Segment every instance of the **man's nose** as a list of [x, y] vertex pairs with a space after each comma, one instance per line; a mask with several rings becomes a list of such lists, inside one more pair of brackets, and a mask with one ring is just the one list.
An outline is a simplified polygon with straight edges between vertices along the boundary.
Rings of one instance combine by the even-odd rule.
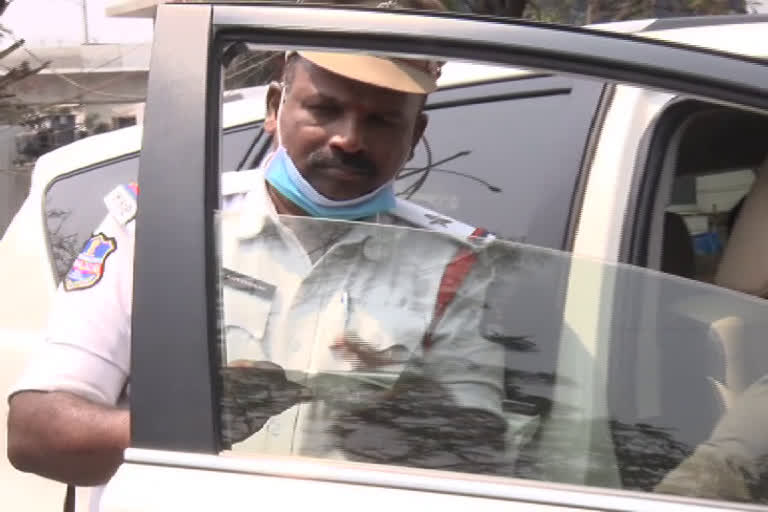
[[337, 123], [334, 133], [330, 139], [329, 143], [331, 147], [348, 153], [356, 153], [361, 151], [365, 148], [363, 128], [362, 122], [354, 116], [350, 115], [345, 117]]

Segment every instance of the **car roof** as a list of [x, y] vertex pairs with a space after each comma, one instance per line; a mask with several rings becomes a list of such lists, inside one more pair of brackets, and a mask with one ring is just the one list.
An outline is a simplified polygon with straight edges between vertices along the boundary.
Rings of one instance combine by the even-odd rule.
[[[57, 176], [98, 163], [125, 156], [140, 151], [143, 132], [141, 124], [88, 137], [56, 149], [43, 155], [37, 160], [32, 178], [32, 188], [43, 187]], [[223, 104], [222, 122], [225, 129], [243, 125], [261, 120], [265, 114], [266, 85], [227, 93], [232, 96], [232, 101], [225, 100]]]
[[[644, 20], [590, 25], [585, 28], [615, 32], [630, 33], [637, 36], [747, 56], [763, 58], [768, 57], [768, 37], [764, 37], [768, 30], [768, 15], [737, 15], [733, 16], [708, 16], [685, 18], [672, 18], [656, 20]], [[739, 30], [733, 30], [737, 25]]]
[[[768, 30], [768, 15], [734, 15], [636, 20], [589, 25], [583, 28], [629, 34], [676, 43], [691, 45], [753, 57], [768, 58], [768, 38], [764, 37]], [[142, 126], [134, 126], [84, 138], [39, 157], [32, 180], [32, 187], [43, 186], [57, 176], [84, 167], [139, 151], [141, 146]], [[531, 75], [534, 71], [509, 67], [456, 61], [445, 63], [438, 85], [442, 89]], [[225, 129], [259, 121], [264, 118], [266, 85], [228, 92], [229, 99], [225, 96], [222, 120]]]
[[[722, 16], [703, 16], [682, 18], [648, 19], [586, 25], [581, 28], [627, 34], [663, 41], [688, 45], [752, 57], [768, 58], [768, 50], [768, 15], [726, 15]], [[444, 66], [442, 75], [438, 84], [442, 88], [456, 87], [486, 81], [512, 78], [534, 73], [533, 71], [508, 67], [459, 62], [450, 62]], [[734, 30], [734, 26], [738, 26], [738, 30]]]

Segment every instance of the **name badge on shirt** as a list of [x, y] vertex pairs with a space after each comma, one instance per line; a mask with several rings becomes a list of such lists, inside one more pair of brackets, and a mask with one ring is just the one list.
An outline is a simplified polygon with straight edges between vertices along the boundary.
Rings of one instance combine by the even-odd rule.
[[221, 277], [224, 287], [224, 308], [223, 313], [226, 326], [226, 351], [228, 360], [246, 359], [251, 360], [270, 360], [270, 354], [264, 339], [275, 295], [276, 289], [274, 285], [245, 274], [224, 267]]
[[274, 285], [230, 269], [222, 268], [222, 280], [225, 285], [261, 298], [270, 302], [273, 300], [276, 288]]

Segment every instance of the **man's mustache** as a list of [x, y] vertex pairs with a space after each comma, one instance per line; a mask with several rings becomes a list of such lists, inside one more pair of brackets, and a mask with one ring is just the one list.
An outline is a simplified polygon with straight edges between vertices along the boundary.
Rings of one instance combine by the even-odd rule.
[[308, 167], [312, 170], [335, 168], [344, 168], [351, 169], [361, 174], [372, 176], [378, 175], [378, 170], [375, 164], [364, 153], [345, 153], [340, 151], [336, 151], [330, 154], [314, 153], [309, 156], [307, 163]]

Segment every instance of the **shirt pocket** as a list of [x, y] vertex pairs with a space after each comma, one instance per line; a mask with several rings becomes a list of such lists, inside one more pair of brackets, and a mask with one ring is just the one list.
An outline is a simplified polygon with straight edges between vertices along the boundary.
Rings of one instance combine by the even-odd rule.
[[347, 340], [351, 336], [369, 350], [369, 366], [394, 368], [401, 367], [413, 358], [421, 355], [423, 338], [430, 324], [434, 303], [423, 296], [426, 291], [422, 291], [420, 297], [409, 285], [385, 290], [370, 290], [366, 293], [351, 293], [350, 314], [347, 331]]
[[238, 360], [262, 361], [269, 360], [269, 355], [265, 345], [265, 338], [272, 308], [272, 301], [243, 291], [225, 287], [223, 291], [223, 317], [226, 360], [228, 364]]

